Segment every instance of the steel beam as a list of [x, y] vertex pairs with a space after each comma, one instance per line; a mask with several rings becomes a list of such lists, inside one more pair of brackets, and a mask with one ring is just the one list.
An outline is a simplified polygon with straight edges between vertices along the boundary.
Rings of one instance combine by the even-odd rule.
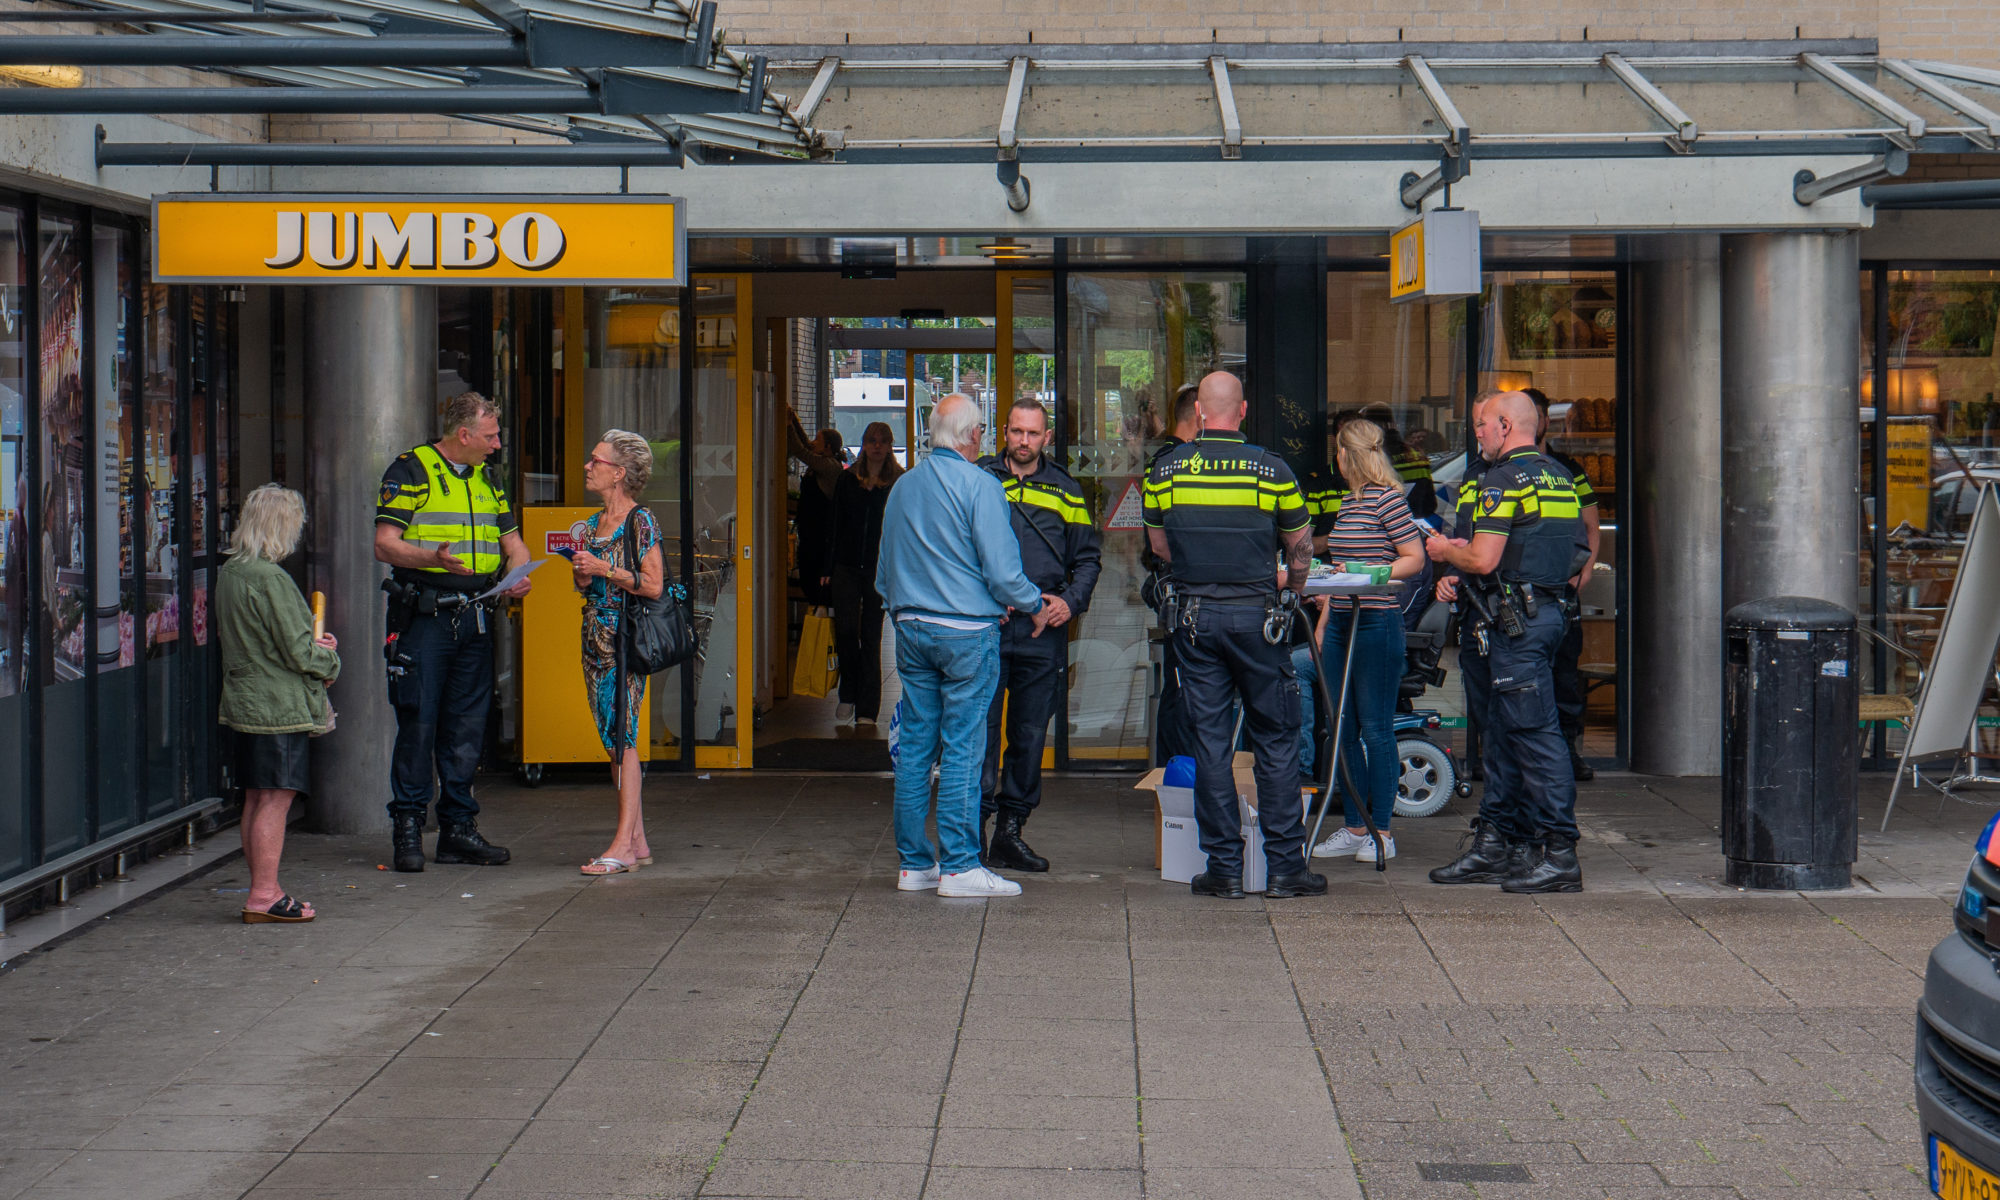
[[1826, 197], [1857, 188], [1884, 178], [1900, 176], [1907, 172], [1911, 160], [1908, 150], [1897, 148], [1873, 160], [1821, 178], [1809, 170], [1799, 170], [1794, 176], [1794, 200], [1802, 206], [1808, 206]]
[[1240, 159], [1243, 136], [1241, 121], [1235, 102], [1226, 59], [1221, 56], [1212, 56], [1206, 61], [1211, 76], [1223, 128], [1223, 141], [1222, 156], [1226, 159]]
[[1864, 186], [1860, 195], [1864, 204], [1882, 207], [1927, 208], [1949, 206], [1969, 206], [1988, 207], [2000, 200], [2000, 180], [1982, 179], [1871, 186]]
[[791, 116], [801, 126], [810, 125], [812, 117], [829, 91], [841, 64], [841, 59], [836, 56], [827, 56], [820, 61], [814, 78], [804, 94], [791, 109]]
[[1025, 89], [1025, 78], [1030, 60], [1024, 56], [1018, 56], [1011, 59], [1009, 83], [998, 128], [997, 141], [1002, 151], [1012, 151], [1017, 144], [1018, 120]]
[[1902, 105], [1822, 55], [1806, 52], [1799, 55], [1800, 63], [1868, 107], [1901, 126], [1902, 140], [1891, 134], [1892, 140], [1899, 140], [1905, 149], [1913, 148], [1914, 141], [1925, 136], [1927, 123], [1923, 117]]
[[604, 113], [614, 115], [673, 113], [716, 113], [741, 111], [744, 95], [734, 86], [735, 80], [718, 77], [709, 82], [606, 69], [598, 83]]
[[682, 166], [683, 154], [681, 148], [648, 143], [621, 146], [605, 144], [577, 145], [420, 144], [104, 143], [97, 145], [98, 166], [302, 166], [495, 167]]
[[1983, 106], [1903, 60], [1881, 59], [1879, 65], [1936, 101], [1968, 117], [1983, 130], [1984, 138], [1969, 134], [1986, 149], [1993, 149], [2000, 140], [2000, 115]]
[[421, 66], [463, 67], [528, 65], [525, 45], [503, 35], [425, 35], [391, 36], [300, 36], [296, 37], [175, 35], [109, 37], [94, 35], [10, 35], [0, 39], [0, 65], [47, 64], [90, 66], [175, 66], [189, 68], [298, 66], [398, 67]]
[[1414, 77], [1429, 103], [1450, 132], [1445, 151], [1452, 156], [1462, 155], [1469, 145], [1471, 133], [1467, 122], [1450, 98], [1448, 93], [1423, 57], [1412, 55], [1402, 59], [1402, 66]]
[[195, 25], [222, 24], [327, 24], [347, 23], [376, 24], [380, 18], [325, 12], [274, 10], [239, 12], [223, 12], [208, 10], [179, 11], [133, 9], [110, 10], [18, 11], [5, 13], [7, 24], [47, 23], [90, 24], [172, 24]]
[[300, 113], [483, 113], [563, 113], [599, 110], [598, 99], [588, 88], [536, 86], [326, 88], [314, 87], [0, 89], [0, 114]]
[[1601, 57], [1602, 64], [1632, 93], [1673, 129], [1671, 145], [1684, 153], [1699, 136], [1698, 124], [1670, 98], [1638, 70], [1617, 53], [1607, 53]]

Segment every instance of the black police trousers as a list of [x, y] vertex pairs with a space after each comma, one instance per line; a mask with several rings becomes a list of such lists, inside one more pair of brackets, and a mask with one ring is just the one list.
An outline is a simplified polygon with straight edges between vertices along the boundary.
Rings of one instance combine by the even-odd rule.
[[1235, 702], [1243, 701], [1245, 742], [1255, 756], [1258, 819], [1262, 831], [1268, 871], [1273, 875], [1298, 873], [1306, 870], [1298, 745], [1301, 720], [1301, 696], [1291, 664], [1289, 643], [1270, 645], [1262, 636], [1266, 612], [1262, 606], [1222, 606], [1201, 601], [1191, 620], [1185, 610], [1172, 632], [1180, 665], [1181, 697], [1191, 728], [1196, 766], [1195, 807], [1200, 839], [1211, 875], [1239, 877], [1243, 874], [1243, 835], [1232, 767]]
[[1565, 741], [1573, 745], [1582, 734], [1586, 694], [1580, 672], [1580, 662], [1583, 646], [1580, 602], [1575, 589], [1566, 589], [1564, 605], [1566, 620], [1563, 636], [1557, 647], [1553, 666], [1554, 688], [1560, 728]]
[[[988, 711], [985, 759], [981, 779], [981, 817], [990, 817], [999, 811], [1026, 819], [1040, 803], [1042, 762], [1051, 718], [1055, 711], [1061, 675], [1066, 663], [1068, 638], [1066, 629], [1051, 628], [1034, 638], [1032, 622], [1016, 617], [999, 630], [999, 681]], [[1004, 762], [1001, 754], [1003, 710], [1006, 739]]]
[[1182, 694], [1181, 681], [1181, 667], [1174, 634], [1170, 630], [1162, 648], [1162, 682], [1154, 722], [1155, 766], [1163, 766], [1173, 757], [1193, 755], [1193, 744]]
[[1495, 791], [1516, 813], [1513, 823], [1500, 826], [1511, 837], [1537, 839], [1553, 834], [1574, 840], [1578, 834], [1574, 816], [1576, 792], [1567, 746], [1559, 727], [1553, 673], [1556, 652], [1568, 620], [1557, 604], [1543, 600], [1519, 639], [1493, 630], [1488, 658], [1491, 690], [1484, 759], [1489, 794]]
[[469, 610], [450, 615], [415, 616], [396, 642], [402, 674], [388, 676], [388, 697], [399, 722], [393, 750], [390, 816], [424, 817], [432, 799], [434, 777], [437, 785], [436, 815], [440, 824], [470, 821], [480, 810], [473, 794], [473, 780], [482, 752], [493, 683], [492, 634], [481, 627], [480, 614]]
[[[1465, 710], [1468, 734], [1467, 758], [1477, 758], [1485, 775], [1478, 813], [1481, 820], [1510, 840], [1525, 841], [1532, 835], [1532, 827], [1524, 821], [1517, 802], [1503, 790], [1502, 782], [1492, 771], [1492, 671], [1488, 654], [1481, 652], [1475, 631], [1480, 619], [1470, 610], [1460, 616], [1461, 635], [1458, 666], [1465, 693]], [[1489, 643], [1505, 636], [1497, 629], [1489, 629]]]

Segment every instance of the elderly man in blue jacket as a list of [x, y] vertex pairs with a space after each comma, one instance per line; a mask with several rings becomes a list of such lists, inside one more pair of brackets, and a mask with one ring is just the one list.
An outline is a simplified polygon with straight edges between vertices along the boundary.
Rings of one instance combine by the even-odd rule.
[[[976, 401], [956, 392], [939, 400], [930, 415], [931, 454], [896, 483], [886, 505], [875, 586], [895, 624], [897, 670], [902, 689], [900, 744], [895, 786], [895, 827], [900, 860], [899, 891], [936, 890], [940, 896], [987, 897], [1020, 894], [1020, 886], [991, 872], [980, 863], [980, 778], [985, 754], [987, 706], [999, 680], [999, 625], [1010, 619], [1029, 620], [1037, 637], [1048, 624], [1047, 599], [1026, 576], [1002, 484], [974, 463], [984, 427]], [[936, 812], [939, 845], [926, 834], [932, 766], [939, 766]]]

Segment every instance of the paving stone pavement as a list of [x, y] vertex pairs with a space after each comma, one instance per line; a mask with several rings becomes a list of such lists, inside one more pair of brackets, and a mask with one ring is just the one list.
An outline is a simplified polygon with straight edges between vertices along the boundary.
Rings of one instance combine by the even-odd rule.
[[[1064, 1198], [1728, 1197], [1916, 1196], [1923, 1191], [1911, 1090], [1912, 1006], [1985, 809], [1906, 802], [1890, 835], [1864, 834], [1856, 888], [1819, 895], [1741, 893], [1719, 882], [1715, 782], [1608, 778], [1586, 788], [1581, 811], [1589, 892], [1536, 899], [1428, 885], [1423, 873], [1458, 843], [1464, 812], [1403, 824], [1388, 873], [1336, 862], [1327, 899], [1220, 902], [1157, 880], [1151, 797], [1114, 778], [1055, 779], [1029, 834], [1058, 868], [1009, 901], [954, 901], [897, 892], [885, 778], [723, 774], [648, 780], [656, 867], [597, 881], [574, 873], [607, 839], [614, 805], [602, 786], [484, 787], [487, 831], [514, 848], [513, 866], [389, 873], [373, 840], [293, 835], [285, 883], [323, 914], [305, 927], [236, 924], [245, 875], [238, 860], [0, 972], [0, 1200], [667, 1197], [958, 1200]], [[1885, 788], [1866, 781], [1862, 827], [1873, 831]]]

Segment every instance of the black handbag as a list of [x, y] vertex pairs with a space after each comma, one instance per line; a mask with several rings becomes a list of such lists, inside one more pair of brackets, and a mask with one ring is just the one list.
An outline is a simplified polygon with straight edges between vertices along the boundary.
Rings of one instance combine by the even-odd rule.
[[[694, 657], [699, 645], [687, 609], [685, 587], [678, 583], [665, 585], [660, 598], [649, 599], [627, 591], [623, 597], [624, 662], [628, 670], [644, 675], [650, 675], [685, 662]], [[641, 566], [633, 518], [638, 510], [636, 506], [625, 521], [625, 540], [628, 562], [637, 582]]]

